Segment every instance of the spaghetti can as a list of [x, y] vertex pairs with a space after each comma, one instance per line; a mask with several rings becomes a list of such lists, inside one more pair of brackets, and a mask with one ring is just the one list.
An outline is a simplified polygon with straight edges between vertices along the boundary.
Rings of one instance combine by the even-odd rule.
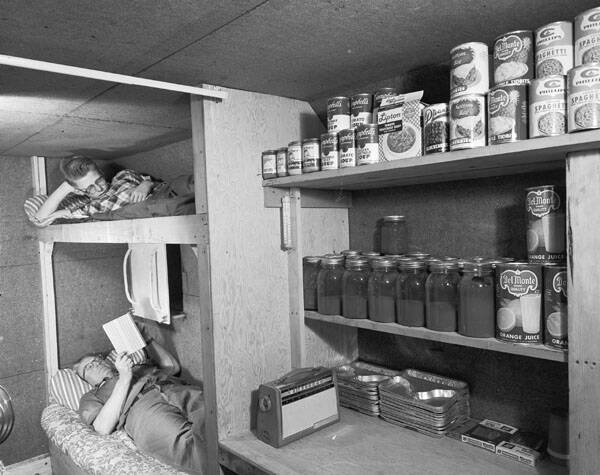
[[560, 135], [567, 133], [565, 76], [557, 75], [532, 80], [529, 90], [529, 138]]
[[529, 30], [518, 30], [516, 31], [508, 32], [496, 38], [494, 45], [493, 62], [494, 80], [494, 84], [497, 85], [510, 80], [521, 79], [531, 80], [534, 76], [534, 54], [533, 50], [534, 46], [533, 32]]
[[339, 154], [340, 168], [353, 167], [357, 166], [356, 151], [356, 146], [355, 129], [345, 129], [340, 131], [338, 135], [339, 147]]
[[310, 138], [302, 141], [302, 168], [304, 173], [315, 172], [320, 170], [320, 144], [318, 138]]
[[563, 262], [566, 258], [566, 218], [563, 188], [555, 185], [545, 185], [526, 189], [526, 209], [528, 220], [527, 237], [528, 261], [534, 263], [552, 263]]
[[566, 75], [568, 70], [574, 66], [573, 49], [573, 26], [572, 22], [566, 21], [558, 21], [542, 26], [535, 31], [535, 62], [536, 78], [541, 79], [549, 76], [558, 75]]
[[287, 167], [288, 175], [293, 176], [302, 175], [302, 146], [300, 141], [293, 141], [288, 144], [287, 153]]
[[288, 176], [287, 165], [287, 147], [283, 147], [276, 150], [276, 171], [278, 177], [283, 177]]
[[569, 71], [567, 77], [567, 98], [568, 132], [573, 132], [583, 130], [600, 128], [600, 64], [585, 64], [574, 68]]
[[527, 99], [528, 85], [519, 80], [514, 81], [508, 81], [501, 85], [492, 87], [488, 95], [488, 140], [490, 145], [512, 142], [523, 140], [528, 138], [528, 103]]
[[379, 162], [379, 151], [378, 128], [377, 124], [360, 124], [356, 129], [356, 144], [357, 165], [365, 165], [377, 163]]
[[457, 150], [481, 147], [486, 145], [486, 126], [485, 95], [471, 94], [450, 99], [449, 107], [449, 126], [450, 150]]
[[320, 136], [321, 142], [320, 141], [321, 149], [320, 151], [321, 155], [321, 170], [330, 170], [339, 168], [338, 134], [334, 132], [332, 133], [328, 132], [323, 134]]
[[336, 132], [350, 127], [350, 98], [343, 96], [338, 96], [327, 99], [327, 123], [329, 132]]
[[449, 149], [449, 137], [448, 103], [438, 103], [427, 106], [423, 110], [423, 145], [425, 154], [440, 152], [447, 152]]
[[373, 123], [373, 96], [369, 93], [360, 93], [352, 96], [350, 104], [351, 112], [350, 127], [356, 127], [361, 124], [368, 124]]
[[542, 293], [543, 285], [541, 264], [532, 264], [524, 262], [497, 263], [496, 270], [496, 339], [517, 343], [542, 343]]
[[600, 62], [600, 6], [581, 13], [575, 17], [574, 30], [574, 65], [579, 66], [583, 64], [595, 63]]
[[276, 150], [267, 150], [262, 152], [262, 178], [264, 179], [277, 178], [276, 163]]
[[489, 70], [488, 47], [485, 43], [475, 42], [469, 42], [454, 47], [450, 52], [451, 59], [450, 72], [450, 97], [453, 98], [460, 95], [481, 94], [487, 94], [489, 87]]
[[543, 312], [544, 330], [544, 343], [548, 346], [564, 350], [568, 349], [568, 316], [567, 267], [561, 264], [547, 264], [543, 266], [544, 288], [544, 296], [543, 300], [544, 308]]

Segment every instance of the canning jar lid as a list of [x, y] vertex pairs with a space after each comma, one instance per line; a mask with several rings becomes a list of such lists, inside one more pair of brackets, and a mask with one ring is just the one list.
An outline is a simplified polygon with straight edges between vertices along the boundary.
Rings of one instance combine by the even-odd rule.
[[306, 256], [304, 257], [303, 258], [303, 262], [314, 264], [316, 264], [320, 262], [321, 261], [321, 257], [317, 256]]
[[444, 260], [440, 259], [434, 259], [429, 262], [429, 266], [430, 270], [458, 270], [458, 260], [454, 259], [448, 259]]
[[464, 264], [463, 272], [491, 272], [493, 269], [492, 263], [488, 261], [482, 261], [478, 262], [472, 261], [466, 261]]
[[266, 150], [262, 152], [262, 155], [267, 155], [276, 154], [276, 150]]
[[361, 251], [359, 250], [354, 250], [349, 249], [341, 251], [341, 254], [347, 256], [345, 257], [352, 256], [357, 256], [361, 254]]
[[303, 145], [305, 143], [319, 142], [321, 140], [318, 138], [309, 138], [302, 141]]
[[322, 256], [321, 259], [321, 264], [324, 265], [342, 265], [344, 261], [344, 256]]
[[426, 265], [426, 262], [422, 260], [407, 258], [408, 259], [403, 259], [398, 262], [398, 266], [400, 270], [409, 269], [425, 269]]
[[391, 269], [395, 268], [395, 264], [393, 260], [384, 258], [380, 258], [378, 259], [374, 259], [370, 260], [370, 264], [373, 269], [382, 269], [391, 268]]
[[346, 260], [345, 267], [348, 269], [364, 269], [368, 268], [369, 264], [369, 261], [365, 258], [355, 257]]
[[383, 218], [384, 222], [390, 221], [388, 222], [394, 222], [405, 221], [405, 216], [401, 215], [393, 215], [391, 216], [384, 216]]
[[376, 256], [380, 256], [382, 255], [378, 252], [374, 251], [362, 251], [361, 254], [363, 256], [369, 257]]

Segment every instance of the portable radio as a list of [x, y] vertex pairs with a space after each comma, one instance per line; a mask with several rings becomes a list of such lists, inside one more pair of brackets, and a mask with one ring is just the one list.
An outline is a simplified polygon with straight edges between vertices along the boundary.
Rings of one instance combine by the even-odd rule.
[[280, 447], [333, 423], [339, 421], [339, 411], [337, 385], [335, 374], [331, 369], [320, 367], [313, 368], [302, 368], [291, 371], [279, 379], [260, 385], [258, 392], [258, 406], [256, 426], [258, 438], [266, 443], [275, 447]]

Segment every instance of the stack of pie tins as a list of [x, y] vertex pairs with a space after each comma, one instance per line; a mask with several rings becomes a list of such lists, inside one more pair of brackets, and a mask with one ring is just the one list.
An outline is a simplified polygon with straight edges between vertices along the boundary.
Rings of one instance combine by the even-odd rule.
[[409, 428], [434, 437], [442, 437], [456, 426], [465, 422], [470, 417], [469, 391], [467, 383], [426, 372], [412, 369], [407, 369], [383, 382], [379, 386], [380, 406], [380, 417], [389, 422]]
[[347, 365], [340, 366], [335, 369], [337, 379], [339, 399], [340, 405], [360, 412], [370, 416], [378, 416], [380, 413], [380, 406], [379, 385], [384, 382], [399, 374], [399, 372], [360, 361], [357, 361]]

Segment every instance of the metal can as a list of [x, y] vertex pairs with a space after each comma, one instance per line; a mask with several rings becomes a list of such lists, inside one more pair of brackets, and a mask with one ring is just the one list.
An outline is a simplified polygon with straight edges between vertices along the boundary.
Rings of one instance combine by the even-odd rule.
[[574, 57], [575, 55], [574, 65], [579, 66], [583, 64], [595, 63], [600, 62], [600, 6], [581, 13], [575, 17], [574, 32]]
[[451, 60], [450, 71], [450, 97], [453, 98], [460, 95], [479, 94], [487, 94], [489, 87], [489, 70], [488, 47], [485, 43], [475, 42], [460, 44], [450, 51]]
[[557, 75], [532, 80], [529, 90], [529, 138], [560, 135], [567, 133], [565, 76]]
[[264, 179], [277, 178], [276, 163], [276, 150], [267, 150], [262, 152], [262, 178]]
[[566, 258], [566, 218], [564, 196], [564, 191], [561, 187], [554, 185], [545, 185], [526, 189], [526, 210], [528, 218], [527, 238], [528, 260], [533, 263], [552, 263], [563, 262]]
[[352, 96], [351, 99], [351, 114], [350, 127], [356, 127], [361, 124], [368, 124], [373, 123], [373, 115], [372, 111], [373, 107], [373, 96], [369, 93], [360, 93]]
[[559, 264], [548, 264], [543, 266], [544, 286], [544, 343], [548, 346], [566, 350], [568, 347], [568, 317], [567, 266]]
[[330, 170], [339, 168], [338, 136], [336, 132], [330, 133], [329, 132], [321, 135], [321, 170]]
[[377, 116], [379, 108], [383, 99], [391, 97], [398, 95], [398, 89], [391, 87], [385, 87], [377, 90], [374, 95], [373, 104], [373, 118], [372, 123], [378, 123], [378, 116]]
[[567, 84], [568, 98], [567, 96], [568, 132], [583, 130], [600, 128], [600, 64], [586, 64], [574, 68], [569, 71], [567, 77]]
[[288, 144], [287, 153], [287, 167], [288, 175], [292, 176], [301, 175], [302, 173], [302, 146], [300, 141], [293, 141]]
[[319, 171], [320, 169], [320, 144], [318, 138], [310, 138], [302, 141], [302, 168], [304, 173]]
[[534, 47], [533, 32], [529, 30], [519, 30], [506, 33], [496, 38], [494, 45], [493, 61], [494, 79], [494, 84], [498, 85], [506, 81], [517, 79], [526, 79], [531, 80], [534, 76]]
[[541, 265], [523, 262], [497, 263], [496, 272], [496, 339], [518, 343], [542, 343], [542, 291], [543, 285]]
[[423, 113], [423, 136], [424, 154], [440, 152], [445, 152], [449, 150], [449, 139], [448, 134], [449, 130], [448, 111], [448, 104], [444, 103], [437, 103], [424, 108]]
[[327, 123], [329, 132], [336, 132], [350, 127], [350, 98], [343, 96], [338, 96], [327, 99]]
[[283, 147], [276, 150], [276, 168], [277, 176], [280, 177], [288, 176], [287, 165], [287, 147]]
[[357, 166], [356, 151], [356, 146], [355, 129], [345, 129], [340, 131], [338, 135], [339, 147], [339, 154], [340, 168], [353, 167]]
[[357, 161], [357, 165], [365, 165], [377, 163], [379, 162], [379, 153], [378, 126], [375, 124], [360, 124], [356, 129]]
[[528, 103], [527, 99], [528, 85], [521, 80], [514, 81], [508, 81], [501, 85], [492, 87], [488, 95], [488, 140], [490, 145], [512, 142], [523, 140], [528, 138]]
[[472, 94], [451, 99], [449, 105], [450, 150], [456, 150], [474, 148], [486, 145], [486, 128], [485, 95]]
[[543, 78], [555, 75], [566, 75], [568, 70], [572, 68], [574, 64], [573, 51], [573, 23], [566, 21], [558, 21], [543, 26], [537, 29], [535, 33], [535, 62], [536, 78]]

